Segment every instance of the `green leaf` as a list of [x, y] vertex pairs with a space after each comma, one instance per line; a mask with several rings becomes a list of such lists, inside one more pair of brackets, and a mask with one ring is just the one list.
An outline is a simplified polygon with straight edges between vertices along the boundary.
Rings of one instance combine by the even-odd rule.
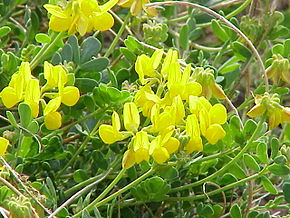
[[18, 125], [16, 120], [13, 114], [11, 113], [13, 112], [7, 111], [6, 110], [6, 115], [10, 123], [13, 127], [18, 128]]
[[80, 91], [85, 93], [92, 92], [94, 88], [98, 86], [99, 83], [95, 80], [88, 78], [76, 78], [75, 85], [75, 86], [79, 88]]
[[202, 209], [200, 214], [206, 217], [212, 217], [210, 216], [214, 215], [214, 211], [212, 207], [210, 206], [212, 205], [205, 205]]
[[289, 203], [290, 203], [290, 182], [285, 182], [282, 187], [283, 192], [285, 199], [286, 202]]
[[32, 123], [31, 121], [27, 128], [29, 131], [35, 134], [39, 131], [39, 125], [37, 121], [33, 120]]
[[276, 157], [275, 156], [274, 161], [275, 163], [281, 165], [286, 165], [287, 161], [287, 159], [284, 155], [280, 155]]
[[188, 48], [189, 38], [189, 28], [187, 24], [186, 24], [184, 25], [183, 25], [180, 31], [179, 38], [179, 44], [182, 49], [186, 50]]
[[106, 90], [109, 95], [111, 101], [117, 101], [120, 97], [121, 99], [122, 95], [121, 92], [117, 89], [113, 87], [108, 87]]
[[218, 73], [222, 74], [226, 74], [234, 71], [240, 67], [240, 64], [238, 63], [233, 63], [235, 64], [226, 65], [222, 65], [222, 67], [218, 69]]
[[257, 156], [262, 163], [267, 164], [268, 162], [268, 156], [267, 149], [268, 151], [267, 144], [263, 142], [260, 142], [257, 146], [256, 150]]
[[73, 61], [78, 64], [80, 64], [80, 49], [78, 44], [78, 40], [76, 36], [75, 35], [71, 35], [68, 39], [68, 44], [71, 46], [73, 54]]
[[202, 32], [202, 28], [198, 27], [196, 28], [192, 31], [191, 31], [189, 35], [189, 39], [193, 41], [199, 38], [201, 35], [203, 31]]
[[231, 208], [230, 210], [230, 214], [232, 218], [242, 218], [241, 210], [238, 204], [234, 204]]
[[93, 158], [94, 162], [98, 165], [98, 167], [104, 170], [106, 170], [108, 167], [108, 163], [104, 156], [101, 152], [97, 151], [94, 151], [93, 154]]
[[18, 154], [18, 156], [22, 157], [26, 157], [30, 150], [31, 146], [31, 145], [33, 142], [33, 140], [31, 136], [23, 136], [22, 141], [21, 139], [21, 144]]
[[61, 52], [61, 56], [63, 61], [66, 60], [67, 62], [71, 62], [73, 59], [73, 52], [72, 48], [70, 44], [65, 44]]
[[254, 120], [250, 119], [248, 119], [245, 124], [244, 127], [243, 131], [242, 132], [243, 135], [246, 140], [250, 138], [255, 130], [257, 126], [257, 124]]
[[274, 136], [271, 140], [271, 157], [272, 159], [276, 157], [279, 151], [280, 145], [279, 140], [275, 137]]
[[263, 186], [266, 191], [270, 192], [270, 193], [275, 195], [279, 193], [278, 192], [274, 185], [272, 183], [267, 177], [263, 176], [262, 178], [261, 176], [261, 181]]
[[244, 163], [251, 169], [258, 172], [260, 169], [259, 165], [256, 161], [252, 156], [248, 154], [244, 154]]
[[97, 39], [93, 37], [87, 37], [83, 42], [81, 46], [81, 56], [80, 62], [83, 63], [87, 62], [94, 56], [98, 54], [101, 48], [101, 44], [98, 39]]
[[232, 43], [232, 47], [234, 52], [236, 56], [241, 56], [247, 58], [247, 59], [251, 57], [251, 52], [246, 46], [241, 43], [237, 41], [236, 41]]
[[175, 167], [170, 167], [172, 168], [166, 168], [160, 171], [159, 171], [158, 175], [162, 177], [164, 179], [171, 180], [177, 178], [179, 176], [179, 172], [178, 171]]
[[46, 34], [42, 33], [39, 33], [35, 35], [35, 40], [39, 43], [50, 43], [51, 42], [51, 38]]
[[236, 177], [239, 179], [245, 178], [246, 176], [246, 174], [242, 168], [237, 164], [233, 164], [231, 168], [230, 167], [230, 172]]
[[132, 61], [136, 61], [137, 57], [134, 53], [127, 48], [123, 47], [122, 48], [121, 46], [120, 51], [127, 59]]
[[111, 82], [114, 87], [118, 87], [118, 83], [117, 78], [115, 74], [112, 70], [108, 69], [108, 72], [107, 70], [109, 78]]
[[220, 183], [220, 185], [227, 185], [235, 182], [239, 180], [232, 174], [230, 173], [225, 173], [222, 177]]
[[220, 40], [225, 42], [225, 41], [229, 40], [229, 37], [225, 30], [224, 30], [218, 22], [218, 21], [213, 19], [211, 22], [211, 25], [214, 33], [217, 37], [219, 40], [220, 38]]
[[96, 107], [93, 97], [90, 95], [84, 95], [84, 103], [86, 107], [87, 107], [90, 112], [96, 111], [95, 110], [95, 105]]
[[79, 183], [88, 179], [89, 178], [86, 171], [82, 169], [77, 169], [79, 170], [74, 171], [73, 176], [74, 181], [78, 183]]
[[277, 44], [273, 46], [271, 50], [272, 50], [272, 54], [278, 54], [283, 55], [284, 53], [284, 46], [281, 44]]
[[27, 128], [30, 123], [32, 120], [32, 116], [31, 109], [29, 105], [23, 102], [18, 105], [18, 109], [20, 117], [20, 121], [21, 125], [25, 128]]
[[284, 41], [284, 55], [283, 56], [287, 58], [288, 57], [290, 56], [290, 39], [288, 39]]
[[0, 38], [2, 38], [8, 34], [10, 33], [11, 29], [9, 26], [4, 26], [0, 28]]
[[280, 176], [289, 175], [290, 171], [289, 167], [282, 165], [274, 164], [268, 167], [269, 171], [276, 175]]
[[90, 72], [100, 72], [107, 68], [109, 63], [109, 62], [108, 58], [102, 57], [101, 58], [97, 58], [84, 63], [80, 65], [80, 69], [83, 71]]

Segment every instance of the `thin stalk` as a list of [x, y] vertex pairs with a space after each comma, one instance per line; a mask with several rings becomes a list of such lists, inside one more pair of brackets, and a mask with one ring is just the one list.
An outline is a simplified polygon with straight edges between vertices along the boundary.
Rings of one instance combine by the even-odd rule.
[[206, 182], [207, 182], [216, 177], [228, 169], [236, 162], [241, 158], [244, 153], [248, 150], [252, 143], [256, 138], [261, 129], [263, 124], [266, 117], [265, 114], [264, 114], [260, 120], [254, 132], [251, 137], [248, 141], [247, 143], [237, 155], [230, 161], [220, 169], [207, 177], [196, 182], [182, 186], [175, 188], [174, 187], [171, 191], [171, 193], [180, 191], [192, 188], [193, 187], [198, 186]]
[[[111, 10], [108, 11], [114, 16], [114, 17], [117, 21], [121, 23], [122, 26], [124, 22], [122, 20], [118, 15]], [[132, 31], [130, 29], [126, 24], [125, 27], [125, 28], [128, 33], [128, 34], [133, 35]]]
[[94, 128], [89, 135], [87, 135], [85, 139], [81, 145], [78, 149], [74, 154], [73, 156], [64, 167], [63, 169], [59, 171], [60, 172], [56, 175], [62, 175], [67, 168], [75, 161], [77, 157], [83, 150], [86, 146], [89, 141], [90, 141], [91, 137], [95, 135], [97, 131], [97, 129], [98, 129], [101, 122], [102, 121], [101, 118], [100, 118]]
[[[168, 1], [166, 2], [157, 2], [146, 4], [147, 7], [151, 7], [163, 5], [176, 5], [174, 4], [181, 5], [185, 5], [197, 8], [209, 14], [222, 21], [229, 27], [237, 33], [242, 38], [246, 41], [246, 43], [252, 51], [258, 62], [261, 68], [261, 70], [264, 76], [264, 80], [266, 91], [269, 91], [269, 87], [268, 78], [266, 73], [264, 64], [257, 50], [253, 44], [248, 38], [245, 34], [229, 21], [227, 19], [227, 15], [226, 18], [222, 16], [214, 11], [206, 7], [196, 4], [188, 2]], [[251, 1], [252, 0], [247, 0], [244, 2], [250, 3]], [[241, 11], [244, 9], [243, 7]]]
[[25, 196], [20, 192], [19, 192], [17, 188], [16, 188], [6, 180], [0, 176], [0, 182], [2, 183], [6, 186], [16, 194], [19, 196]]
[[184, 197], [169, 197], [163, 200], [170, 201], [192, 201], [205, 198], [208, 196], [212, 196], [233, 188], [237, 186], [241, 185], [247, 182], [257, 178], [263, 175], [265, 172], [267, 168], [266, 166], [262, 171], [253, 175], [240, 180], [236, 182], [230, 184], [223, 187], [207, 193], [205, 194], [192, 196]]
[[119, 173], [117, 176], [110, 184], [97, 198], [81, 211], [72, 217], [79, 217], [84, 209], [85, 210], [91, 211], [96, 204], [101, 200], [110, 192], [123, 176], [126, 171], [126, 170], [124, 167]]
[[[132, 182], [126, 186], [109, 196], [101, 201], [94, 203], [96, 201], [94, 201], [91, 203], [85, 208], [82, 210], [86, 210], [90, 211], [94, 208], [92, 207], [99, 207], [112, 200], [121, 194], [138, 184], [145, 179], [151, 175], [155, 172], [154, 168], [151, 168], [151, 169], [137, 179]], [[82, 212], [81, 210], [80, 212], [73, 216], [74, 217], [80, 217], [80, 216]], [[121, 173], [123, 170], [119, 172]], [[112, 184], [114, 182], [113, 180]]]
[[112, 43], [106, 52], [104, 56], [105, 57], [109, 57], [111, 55], [117, 44], [117, 43], [121, 37], [121, 36], [123, 33], [127, 24], [129, 21], [129, 19], [131, 16], [130, 12], [128, 12], [127, 16], [126, 16], [124, 21], [121, 26], [117, 34]]
[[52, 218], [56, 215], [65, 207], [69, 205], [78, 198], [85, 193], [95, 186], [97, 184], [104, 180], [109, 174], [113, 169], [111, 167], [101, 178], [77, 192], [66, 201], [51, 214], [48, 218]]
[[32, 60], [30, 64], [30, 66], [32, 70], [41, 62], [43, 57], [49, 52], [61, 37], [63, 37], [64, 33], [62, 32], [58, 32], [60, 33], [53, 32], [51, 38], [51, 42], [46, 44], [43, 46]]

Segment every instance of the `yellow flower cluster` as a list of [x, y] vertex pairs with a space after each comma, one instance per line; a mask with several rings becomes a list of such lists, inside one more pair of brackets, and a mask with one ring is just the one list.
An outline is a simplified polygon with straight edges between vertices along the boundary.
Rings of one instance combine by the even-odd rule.
[[269, 129], [271, 130], [278, 126], [280, 124], [286, 123], [290, 123], [290, 109], [289, 107], [285, 107], [280, 105], [280, 99], [279, 99], [277, 94], [270, 95], [269, 93], [265, 93], [264, 96], [258, 95], [255, 98], [255, 106], [246, 114], [249, 116], [253, 118], [260, 116], [266, 113], [266, 115], [269, 119]]
[[[123, 157], [123, 168], [130, 168], [133, 164], [145, 161], [149, 161], [150, 156], [160, 165], [169, 159], [170, 155], [180, 149], [184, 150], [189, 154], [195, 151], [203, 151], [203, 137], [211, 144], [215, 144], [227, 134], [221, 125], [225, 123], [227, 119], [226, 107], [219, 103], [212, 105], [204, 96], [200, 96], [203, 92], [203, 87], [198, 81], [200, 73], [200, 69], [197, 73], [191, 72], [191, 67], [189, 64], [183, 70], [178, 61], [178, 53], [171, 49], [163, 60], [163, 49], [155, 51], [151, 57], [144, 55], [138, 56], [135, 65], [135, 69], [139, 76], [139, 80], [142, 85], [139, 89], [134, 98], [134, 102], [125, 103], [123, 112], [124, 126], [127, 131], [120, 131], [121, 125], [119, 115], [114, 111], [112, 115], [112, 125], [102, 124], [99, 129], [99, 134], [102, 140], [108, 144], [123, 140], [129, 136], [133, 136], [129, 143], [128, 148]], [[142, 112], [143, 116], [147, 117], [144, 126], [140, 125], [140, 116], [139, 112]], [[179, 137], [183, 135], [190, 139], [186, 142], [180, 143]], [[214, 86], [219, 88], [214, 82]]]
[[91, 31], [94, 30], [104, 31], [109, 29], [113, 26], [114, 22], [112, 15], [108, 12], [119, 0], [109, 0], [106, 4], [102, 5], [98, 5], [98, 1], [94, 0], [73, 0], [68, 2], [62, 7], [56, 5], [48, 4], [44, 5], [45, 9], [51, 14], [49, 25], [50, 29], [51, 29], [57, 32], [63, 32], [68, 31], [68, 34], [73, 34], [77, 32], [82, 36]]
[[[39, 114], [39, 103], [42, 102], [44, 106], [43, 114], [46, 127], [51, 130], [59, 128], [61, 126], [62, 120], [61, 114], [57, 111], [61, 104], [62, 103], [68, 106], [72, 106], [76, 104], [79, 99], [80, 95], [78, 88], [71, 86], [65, 86], [67, 82], [67, 73], [63, 67], [59, 65], [54, 66], [47, 62], [44, 63], [44, 76], [47, 81], [45, 85], [40, 89], [39, 80], [35, 78], [31, 75], [31, 71], [30, 66], [28, 62], [22, 62], [18, 72], [13, 75], [10, 82], [8, 86], [1, 91], [0, 96], [5, 107], [10, 108], [14, 106], [18, 103], [23, 101], [29, 105], [32, 111], [32, 115], [35, 119]], [[52, 99], [46, 104], [44, 97]], [[57, 92], [55, 91], [57, 87]], [[46, 92], [49, 90], [51, 92]]]

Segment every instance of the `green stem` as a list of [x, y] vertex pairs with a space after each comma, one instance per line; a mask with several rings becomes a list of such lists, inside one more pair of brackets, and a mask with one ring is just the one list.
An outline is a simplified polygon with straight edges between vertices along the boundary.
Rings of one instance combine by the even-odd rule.
[[[91, 211], [96, 204], [101, 200], [110, 192], [123, 176], [126, 171], [126, 170], [124, 167], [119, 173], [117, 176], [110, 184], [97, 198], [86, 207], [82, 210], [86, 210]], [[79, 217], [81, 215], [82, 211], [81, 211], [74, 216], [72, 217]]]
[[62, 36], [63, 38], [64, 33], [62, 32], [58, 32], [60, 33], [53, 32], [51, 36], [51, 42], [46, 44], [43, 46], [32, 60], [30, 64], [31, 70], [33, 70], [42, 60], [44, 56], [46, 56], [55, 45]]
[[112, 43], [106, 52], [104, 56], [105, 57], [109, 57], [115, 48], [117, 43], [121, 37], [121, 35], [122, 35], [129, 20], [129, 19], [131, 16], [130, 12], [128, 12], [127, 16], [126, 16], [124, 21], [121, 26], [117, 34]]
[[[102, 175], [98, 175], [94, 177], [90, 178], [89, 179], [77, 184], [74, 186], [65, 191], [64, 194], [65, 198], [67, 198], [73, 194], [74, 193], [78, 191], [82, 188], [91, 184], [98, 180], [102, 177], [103, 177], [104, 174], [100, 174]], [[120, 157], [118, 156], [117, 156], [115, 161], [111, 164], [110, 168], [115, 168], [116, 166], [120, 161]]]
[[208, 196], [216, 195], [217, 194], [233, 188], [237, 186], [241, 185], [247, 182], [257, 178], [263, 175], [266, 171], [267, 167], [265, 167], [262, 171], [246, 178], [240, 180], [236, 182], [230, 184], [223, 187], [210, 192], [205, 194], [192, 196], [184, 197], [170, 197], [164, 200], [171, 201], [190, 201], [195, 200], [202, 199]]
[[83, 150], [86, 146], [89, 141], [90, 141], [91, 137], [95, 135], [98, 129], [100, 124], [101, 124], [102, 119], [100, 118], [94, 128], [89, 135], [87, 135], [85, 139], [81, 145], [78, 149], [74, 154], [72, 158], [69, 161], [64, 167], [63, 169], [59, 171], [58, 176], [63, 174], [66, 169], [75, 161], [77, 157]]
[[[85, 208], [82, 210], [86, 210], [90, 211], [94, 208], [92, 207], [99, 207], [103, 205], [112, 200], [121, 194], [130, 189], [141, 182], [142, 181], [151, 175], [156, 171], [154, 170], [156, 169], [152, 168], [151, 169], [137, 179], [132, 182], [118, 191], [109, 196], [101, 201], [94, 203], [95, 201], [90, 204]], [[81, 215], [82, 211], [80, 212], [74, 216], [72, 217], [78, 217]], [[120, 173], [122, 172], [121, 170]]]
[[247, 143], [237, 155], [229, 162], [225, 165], [219, 170], [215, 172], [207, 177], [196, 182], [182, 186], [172, 189], [171, 192], [176, 192], [192, 188], [193, 187], [198, 186], [206, 182], [207, 182], [216, 177], [228, 169], [236, 162], [237, 162], [248, 149], [256, 138], [262, 127], [264, 121], [266, 117], [265, 118], [265, 113], [260, 120], [254, 132], [251, 137], [248, 141]]

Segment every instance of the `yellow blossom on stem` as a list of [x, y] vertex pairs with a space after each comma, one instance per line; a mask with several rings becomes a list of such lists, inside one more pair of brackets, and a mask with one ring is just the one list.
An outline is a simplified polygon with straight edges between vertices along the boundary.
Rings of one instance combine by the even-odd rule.
[[112, 125], [102, 124], [99, 128], [99, 133], [101, 140], [107, 144], [112, 144], [118, 141], [125, 139], [125, 138], [124, 134], [120, 132], [121, 125], [119, 115], [114, 111], [112, 115]]
[[136, 132], [138, 131], [138, 128], [140, 124], [140, 118], [138, 109], [135, 103], [131, 102], [127, 102], [129, 103], [125, 103], [123, 112], [124, 118], [124, 125], [126, 130]]
[[161, 99], [156, 95], [154, 93], [151, 89], [149, 85], [146, 85], [140, 89], [136, 94], [135, 97], [135, 101], [136, 105], [142, 108], [142, 112], [145, 117], [150, 117], [152, 107], [156, 104], [160, 103], [161, 101]]
[[280, 105], [280, 99], [279, 99], [277, 94], [270, 95], [269, 93], [265, 93], [264, 96], [258, 95], [255, 98], [255, 106], [246, 114], [249, 116], [253, 118], [260, 116], [265, 113], [269, 119], [269, 129], [271, 130], [278, 126], [280, 124], [286, 123], [290, 123], [290, 115], [289, 108], [284, 106]]
[[200, 130], [197, 116], [194, 114], [192, 114], [187, 117], [186, 126], [186, 134], [190, 136], [190, 140], [185, 146], [185, 148], [186, 152], [190, 154], [191, 153], [194, 151], [201, 151], [203, 150], [203, 146], [202, 141], [200, 134]]
[[148, 161], [149, 161], [149, 141], [147, 133], [148, 132], [142, 131], [138, 132], [137, 132], [133, 142], [133, 148], [135, 156], [135, 160], [137, 164], [143, 161], [143, 160]]
[[45, 125], [47, 129], [52, 130], [60, 128], [62, 124], [62, 118], [60, 113], [58, 112], [57, 111], [61, 104], [61, 97], [57, 97], [49, 101], [44, 110], [44, 119]]
[[145, 80], [145, 76], [152, 77], [156, 76], [155, 75], [155, 71], [159, 65], [163, 55], [163, 49], [159, 49], [155, 51], [151, 57], [147, 57], [149, 56], [143, 54], [137, 57], [137, 59], [135, 63], [135, 69], [138, 75], [139, 75], [139, 79], [142, 85], [144, 85], [146, 81]]
[[94, 30], [104, 31], [109, 29], [114, 25], [114, 20], [112, 16], [108, 11], [110, 9], [119, 1], [117, 0], [110, 0], [105, 4], [100, 6], [97, 1], [93, 0], [74, 0], [67, 2], [63, 8], [57, 5], [47, 4], [43, 6], [51, 15], [49, 24], [49, 28], [57, 32], [63, 32], [67, 31], [69, 35], [78, 32], [82, 36], [91, 31]]
[[136, 163], [135, 158], [135, 151], [134, 153], [133, 149], [130, 149], [126, 151], [123, 156], [122, 163], [122, 167], [126, 169], [130, 168], [131, 167]]
[[31, 73], [30, 66], [28, 62], [22, 62], [17, 73], [13, 74], [8, 86], [1, 91], [0, 96], [5, 107], [10, 108], [14, 106], [18, 103], [23, 100], [24, 96], [24, 92], [28, 83], [31, 78]]
[[39, 82], [37, 79], [30, 79], [27, 85], [27, 87], [25, 91], [24, 102], [28, 104], [30, 107], [32, 112], [32, 116], [35, 118], [38, 117], [39, 111], [39, 106], [40, 96], [41, 98]]
[[7, 149], [8, 148], [9, 142], [6, 138], [0, 137], [0, 157], [4, 155]]

